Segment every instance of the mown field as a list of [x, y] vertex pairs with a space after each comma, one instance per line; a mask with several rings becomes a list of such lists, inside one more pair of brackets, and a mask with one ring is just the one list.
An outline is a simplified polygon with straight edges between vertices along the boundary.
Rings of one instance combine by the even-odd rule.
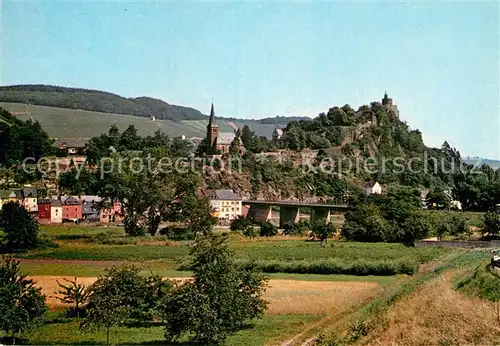
[[[406, 247], [400, 244], [376, 243], [364, 243], [331, 241], [323, 247], [318, 242], [301, 239], [282, 237], [258, 238], [250, 240], [229, 231], [229, 246], [234, 251], [237, 261], [245, 265], [254, 265], [269, 273], [375, 275], [414, 274], [418, 269], [419, 265], [437, 258], [446, 251], [439, 248], [418, 248]], [[129, 261], [134, 262], [161, 261], [161, 266], [171, 269], [189, 270], [186, 264], [189, 260], [190, 241], [171, 241], [161, 237], [146, 237], [132, 238], [124, 236], [122, 229], [109, 227], [105, 228], [97, 228], [73, 226], [42, 226], [42, 233], [58, 246], [34, 251], [19, 255], [22, 259], [41, 260], [104, 261]]]

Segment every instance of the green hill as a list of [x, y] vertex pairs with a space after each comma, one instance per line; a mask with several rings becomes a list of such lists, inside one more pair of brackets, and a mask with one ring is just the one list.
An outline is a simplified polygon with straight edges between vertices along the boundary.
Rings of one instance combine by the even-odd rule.
[[[14, 85], [12, 86], [0, 86], [0, 102], [16, 103], [52, 107], [116, 114], [129, 115], [176, 121], [193, 120], [191, 121], [208, 120], [208, 116], [193, 108], [183, 106], [173, 105], [158, 99], [148, 97], [126, 98], [112, 93], [95, 90], [44, 85]], [[245, 120], [233, 118], [224, 118], [229, 122], [252, 122], [258, 124], [286, 126], [287, 122], [309, 118], [304, 117], [287, 117], [283, 116], [258, 120]]]
[[[153, 120], [148, 117], [90, 111], [84, 110], [31, 105], [20, 103], [0, 102], [0, 106], [22, 120], [32, 119], [39, 121], [51, 137], [62, 138], [91, 138], [107, 131], [111, 125], [116, 125], [122, 131], [131, 124], [135, 126], [141, 135], [145, 136], [153, 133], [159, 129], [171, 137], [183, 135], [189, 138], [194, 137], [205, 138], [208, 120], [184, 120], [178, 121], [158, 119]], [[232, 131], [235, 127], [242, 127], [245, 123], [259, 136], [271, 137], [275, 124], [261, 124], [252, 120], [240, 120], [232, 122], [218, 117], [217, 121], [222, 131]]]
[[91, 111], [42, 106], [30, 105], [15, 103], [0, 102], [0, 106], [10, 112], [18, 118], [22, 120], [27, 120], [31, 118], [39, 121], [51, 137], [64, 138], [91, 138], [107, 131], [111, 125], [117, 125], [119, 129], [123, 131], [128, 125], [133, 124], [143, 136], [154, 133], [158, 128], [171, 137], [182, 135], [189, 137], [201, 137], [205, 135], [205, 131], [196, 126], [192, 126], [188, 123], [180, 122], [169, 120], [157, 120], [153, 121], [148, 117], [141, 117], [130, 115], [97, 112]]

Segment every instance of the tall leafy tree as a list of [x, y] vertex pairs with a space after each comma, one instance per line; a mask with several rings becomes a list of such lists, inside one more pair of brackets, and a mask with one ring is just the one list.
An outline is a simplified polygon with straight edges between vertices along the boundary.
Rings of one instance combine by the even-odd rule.
[[143, 141], [142, 137], [138, 134], [137, 128], [133, 125], [132, 124], [127, 127], [127, 129], [120, 135], [119, 144], [121, 149], [130, 150], [138, 150], [142, 148], [143, 146]]
[[9, 166], [22, 163], [25, 158], [31, 157], [36, 161], [42, 157], [52, 153], [54, 150], [52, 141], [44, 130], [39, 122], [30, 120], [25, 121], [21, 121], [0, 107], [0, 163]]
[[180, 138], [174, 138], [171, 144], [170, 149], [172, 156], [177, 157], [185, 158], [189, 157], [192, 153], [193, 151], [193, 147], [192, 143], [187, 140]]
[[4, 204], [0, 213], [0, 229], [3, 233], [0, 237], [0, 247], [2, 251], [13, 252], [21, 250], [33, 249], [37, 246], [38, 240], [38, 234], [39, 230], [37, 221], [33, 219], [31, 215], [27, 212], [25, 208], [15, 202], [9, 202]]
[[0, 265], [0, 329], [12, 335], [13, 341], [16, 333], [20, 336], [23, 331], [26, 331], [38, 324], [41, 318], [47, 310], [45, 299], [41, 292], [41, 289], [34, 286], [35, 282], [24, 275], [20, 274], [19, 262], [9, 257], [2, 257]]
[[386, 240], [386, 234], [389, 228], [389, 225], [382, 215], [380, 208], [374, 204], [359, 204], [352, 210], [348, 211], [345, 215], [345, 221], [342, 227], [341, 234], [344, 238], [350, 240], [368, 242], [378, 242]]
[[106, 269], [105, 275], [98, 278], [89, 288], [89, 292], [87, 308], [87, 315], [82, 324], [83, 329], [92, 330], [102, 328], [106, 329], [106, 344], [109, 345], [109, 339], [111, 327], [123, 324], [127, 319], [132, 318], [143, 320], [151, 318], [151, 313], [155, 307], [153, 298], [162, 296], [158, 292], [160, 279], [155, 276], [145, 277], [140, 275], [136, 267], [114, 267]]
[[251, 131], [248, 125], [245, 124], [242, 129], [241, 132], [241, 139], [244, 146], [248, 149], [251, 147], [252, 147], [254, 138], [254, 132]]
[[172, 340], [177, 340], [183, 336], [191, 337], [192, 341], [204, 344], [218, 344], [223, 342], [227, 336], [243, 328], [245, 323], [252, 319], [262, 316], [267, 304], [261, 297], [266, 285], [266, 277], [252, 269], [242, 269], [236, 265], [232, 254], [227, 245], [227, 236], [220, 237], [209, 235], [197, 238], [192, 251], [193, 259], [191, 265], [194, 275], [193, 280], [185, 283], [174, 288], [164, 307], [166, 319], [166, 338]]
[[[127, 234], [134, 236], [148, 232], [153, 235], [157, 232], [159, 224], [163, 221], [178, 221], [185, 222], [190, 226], [195, 226], [199, 229], [207, 228], [214, 222], [210, 215], [211, 210], [207, 201], [196, 197], [197, 189], [201, 183], [199, 175], [188, 170], [176, 172], [173, 166], [164, 170], [161, 165], [162, 154], [160, 150], [152, 153], [160, 157], [145, 158], [136, 156], [115, 154], [104, 168], [105, 172], [110, 172], [104, 174], [105, 183], [100, 192], [101, 196], [110, 200], [119, 199], [126, 215], [124, 223]], [[121, 163], [121, 169], [117, 169]]]

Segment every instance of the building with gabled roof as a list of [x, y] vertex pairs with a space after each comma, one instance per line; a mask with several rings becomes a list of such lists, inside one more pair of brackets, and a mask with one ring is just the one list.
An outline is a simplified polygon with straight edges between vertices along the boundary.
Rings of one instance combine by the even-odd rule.
[[242, 215], [242, 197], [238, 194], [236, 194], [233, 190], [227, 189], [218, 189], [214, 190], [202, 190], [199, 196], [208, 198], [212, 207], [213, 213], [212, 215], [221, 219], [228, 220], [232, 220], [236, 218], [240, 215]]
[[37, 198], [38, 200], [37, 192], [36, 188], [27, 187], [20, 189], [22, 196], [22, 200], [23, 198], [22, 204], [27, 211], [31, 213], [39, 211], [38, 210], [38, 205]]
[[5, 204], [9, 202], [18, 202], [18, 198], [17, 194], [13, 191], [9, 190], [0, 190], [0, 209], [2, 208], [3, 204]]
[[62, 198], [62, 202], [63, 220], [73, 221], [77, 221], [82, 220], [83, 216], [82, 211], [82, 204], [79, 198], [75, 196], [67, 196], [69, 197]]
[[52, 204], [50, 199], [39, 199], [38, 202], [38, 221], [41, 223], [50, 223], [51, 221], [51, 204]]
[[88, 139], [80, 138], [58, 138], [60, 139], [56, 139], [55, 144], [60, 150], [67, 150], [67, 154], [72, 155], [77, 154], [84, 151], [85, 147], [89, 140]]
[[52, 223], [62, 223], [63, 219], [63, 210], [62, 203], [60, 199], [56, 199], [51, 201], [51, 205], [50, 216], [51, 214], [50, 221]]

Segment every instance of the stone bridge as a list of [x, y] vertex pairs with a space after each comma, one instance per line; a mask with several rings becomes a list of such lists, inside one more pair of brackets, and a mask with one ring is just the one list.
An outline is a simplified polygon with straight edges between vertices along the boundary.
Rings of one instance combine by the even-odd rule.
[[282, 229], [287, 222], [299, 222], [300, 208], [303, 207], [311, 208], [311, 221], [315, 222], [323, 219], [326, 223], [330, 222], [330, 216], [331, 212], [347, 212], [351, 207], [346, 204], [314, 203], [295, 201], [282, 201], [252, 200], [243, 200], [241, 204], [250, 206], [250, 207], [247, 217], [251, 218], [257, 221], [268, 221], [271, 217], [271, 206], [280, 206], [280, 219], [279, 224]]

